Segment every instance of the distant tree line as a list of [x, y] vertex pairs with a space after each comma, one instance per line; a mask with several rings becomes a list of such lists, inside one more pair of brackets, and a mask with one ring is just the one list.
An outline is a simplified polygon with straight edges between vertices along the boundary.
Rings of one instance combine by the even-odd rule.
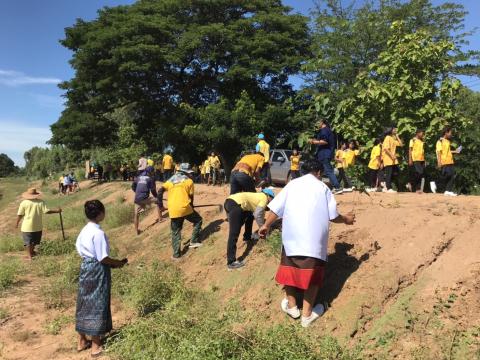
[[[465, 191], [471, 191], [478, 182], [480, 164], [477, 156], [480, 144], [478, 94], [461, 86], [455, 77], [459, 75], [479, 75], [478, 52], [461, 50], [472, 34], [464, 29], [465, 8], [451, 1], [435, 7], [430, 0], [368, 0], [359, 5], [353, 1], [327, 0], [317, 1], [309, 17], [294, 13], [279, 0], [141, 0], [131, 5], [101, 9], [94, 21], [79, 20], [66, 30], [62, 45], [73, 52], [71, 63], [75, 71], [74, 77], [59, 86], [65, 90], [66, 107], [61, 116], [52, 126], [52, 144], [72, 153], [72, 160], [86, 159], [96, 154], [113, 162], [128, 161], [140, 152], [160, 153], [166, 148], [172, 148], [176, 158], [198, 163], [208, 150], [217, 150], [228, 169], [241, 151], [253, 148], [256, 134], [263, 130], [272, 146], [303, 146], [319, 116], [330, 120], [339, 137], [355, 138], [368, 147], [385, 126], [397, 123], [403, 137], [412, 136], [416, 127], [425, 127], [430, 147], [441, 127], [447, 123], [456, 128], [465, 154], [459, 158], [459, 171]], [[301, 90], [293, 90], [290, 76], [303, 76], [305, 83]]]

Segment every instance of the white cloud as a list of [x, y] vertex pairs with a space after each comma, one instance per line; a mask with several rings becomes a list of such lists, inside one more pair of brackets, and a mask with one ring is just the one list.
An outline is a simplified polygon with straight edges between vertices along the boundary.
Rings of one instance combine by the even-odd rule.
[[0, 153], [4, 153], [10, 156], [18, 166], [24, 166], [23, 153], [31, 148], [35, 146], [43, 147], [47, 146], [46, 142], [51, 138], [51, 132], [49, 127], [38, 127], [10, 120], [0, 120]]
[[0, 69], [0, 84], [8, 86], [15, 87], [25, 85], [32, 85], [53, 84], [57, 84], [63, 81], [57, 78], [41, 77], [34, 77], [23, 74], [25, 73], [9, 70], [4, 70]]

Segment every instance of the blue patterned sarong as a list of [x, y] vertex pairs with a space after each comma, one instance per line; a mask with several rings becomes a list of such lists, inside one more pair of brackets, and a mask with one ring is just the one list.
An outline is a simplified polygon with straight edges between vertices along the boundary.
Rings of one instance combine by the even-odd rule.
[[110, 303], [111, 279], [111, 270], [109, 266], [102, 264], [95, 259], [91, 258], [84, 258], [80, 267], [79, 280], [79, 285], [76, 310], [76, 331], [85, 335], [96, 336], [104, 335], [112, 330], [112, 321]]

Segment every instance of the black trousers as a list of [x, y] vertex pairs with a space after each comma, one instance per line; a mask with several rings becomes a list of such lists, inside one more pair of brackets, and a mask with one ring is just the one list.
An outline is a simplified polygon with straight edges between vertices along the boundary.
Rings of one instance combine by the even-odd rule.
[[291, 173], [291, 178], [292, 180], [297, 178], [301, 176], [300, 171], [298, 170], [291, 170], [290, 175]]
[[253, 178], [247, 174], [243, 172], [237, 171], [231, 172], [230, 181], [230, 194], [232, 195], [241, 192], [256, 192], [255, 185]]
[[370, 185], [371, 188], [377, 188], [377, 182], [378, 174], [378, 170], [370, 169], [369, 167], [368, 172], [368, 181]]
[[261, 179], [265, 181], [266, 181], [266, 186], [271, 185], [272, 181], [271, 177], [270, 164], [267, 162], [265, 162], [262, 168], [261, 173]]
[[414, 161], [412, 166], [410, 168], [410, 182], [412, 187], [412, 191], [417, 191], [421, 190], [421, 181], [425, 176], [425, 162], [423, 161]]
[[245, 241], [251, 240], [253, 223], [254, 218], [252, 212], [243, 211], [240, 205], [239, 205], [233, 200], [227, 199], [224, 204], [225, 211], [227, 212], [229, 227], [229, 235], [227, 245], [227, 264], [233, 263], [236, 259], [237, 241], [242, 227], [245, 223], [245, 228], [243, 237]]
[[339, 178], [338, 176], [339, 183], [343, 181], [344, 187], [349, 188], [353, 187], [352, 186], [351, 180], [349, 178], [346, 173], [344, 168], [338, 168], [339, 174]]
[[397, 190], [400, 190], [400, 187], [398, 183], [398, 178], [399, 170], [398, 165], [391, 165], [389, 166], [385, 166], [384, 168], [385, 176], [385, 180], [387, 189], [392, 189], [392, 182], [395, 182], [397, 186]]
[[441, 170], [442, 182], [445, 189], [445, 191], [453, 191], [453, 190], [455, 175], [454, 165], [453, 164], [449, 165], [442, 166]]

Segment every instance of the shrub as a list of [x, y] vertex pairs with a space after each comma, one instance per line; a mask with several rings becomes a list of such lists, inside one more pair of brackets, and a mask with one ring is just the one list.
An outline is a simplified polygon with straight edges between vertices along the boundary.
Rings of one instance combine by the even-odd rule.
[[140, 316], [144, 316], [159, 309], [164, 308], [166, 304], [174, 298], [184, 294], [179, 272], [171, 266], [154, 263], [150, 267], [131, 275], [116, 287], [118, 291], [126, 303], [134, 309]]
[[23, 242], [20, 235], [2, 235], [0, 238], [0, 253], [5, 253], [10, 252], [21, 251], [24, 249]]
[[75, 247], [73, 241], [67, 240], [63, 241], [63, 239], [58, 239], [54, 240], [45, 240], [41, 242], [40, 246], [39, 251], [41, 255], [50, 256], [55, 256], [62, 255], [70, 253], [75, 250]]
[[9, 258], [3, 259], [0, 263], [0, 292], [5, 290], [13, 285], [15, 282], [17, 275], [23, 272], [23, 266], [17, 258]]

